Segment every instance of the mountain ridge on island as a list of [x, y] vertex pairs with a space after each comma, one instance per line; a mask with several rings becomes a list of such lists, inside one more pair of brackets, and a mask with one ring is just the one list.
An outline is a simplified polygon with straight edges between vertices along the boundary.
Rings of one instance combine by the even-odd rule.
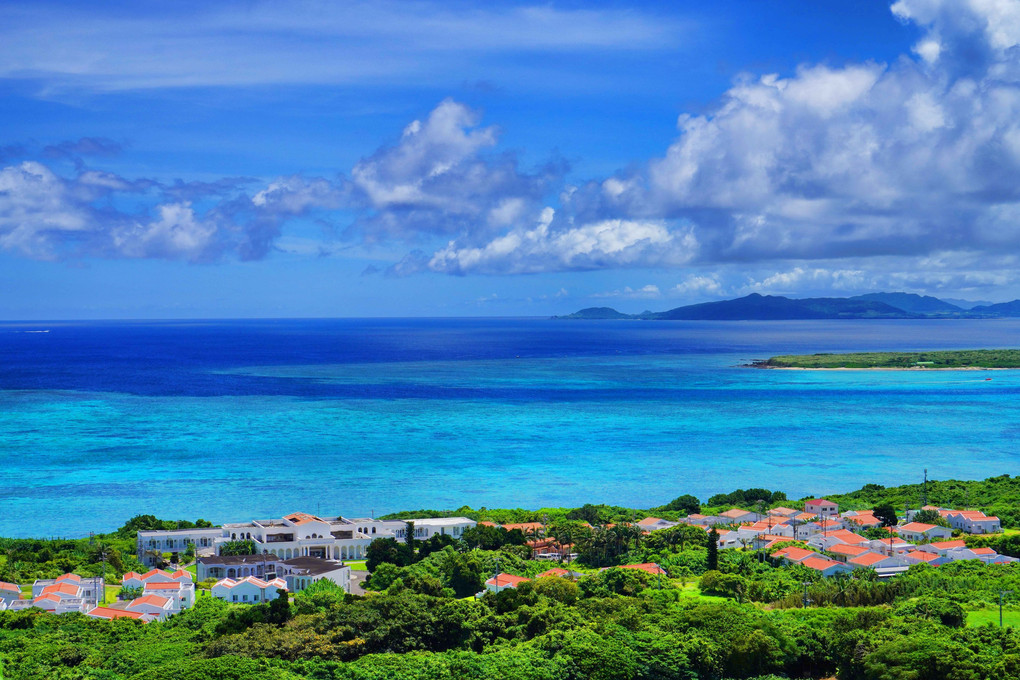
[[1020, 299], [1011, 302], [975, 306], [970, 309], [933, 297], [901, 292], [886, 293], [882, 292], [846, 297], [792, 298], [754, 293], [739, 298], [683, 306], [661, 312], [646, 311], [639, 314], [627, 314], [610, 307], [593, 307], [583, 309], [568, 315], [552, 317], [558, 319], [606, 320], [786, 320], [981, 318], [1020, 317]]

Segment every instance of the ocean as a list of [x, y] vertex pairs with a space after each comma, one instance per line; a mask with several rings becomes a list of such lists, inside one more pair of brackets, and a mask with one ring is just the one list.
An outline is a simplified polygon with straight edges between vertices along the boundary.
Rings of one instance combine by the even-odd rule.
[[979, 478], [1017, 471], [1020, 460], [1020, 371], [790, 371], [750, 369], [743, 364], [777, 354], [874, 350], [1018, 347], [1020, 320], [869, 320], [765, 322], [569, 321], [503, 318], [1, 323], [0, 335], [0, 536], [78, 536], [113, 530], [133, 515], [149, 512], [162, 518], [236, 521], [297, 511], [354, 517], [418, 508], [577, 506], [587, 502], [652, 508], [686, 492], [701, 497], [755, 485], [784, 490], [791, 498], [851, 490], [870, 482], [888, 485], [919, 481], [926, 467], [930, 478]]

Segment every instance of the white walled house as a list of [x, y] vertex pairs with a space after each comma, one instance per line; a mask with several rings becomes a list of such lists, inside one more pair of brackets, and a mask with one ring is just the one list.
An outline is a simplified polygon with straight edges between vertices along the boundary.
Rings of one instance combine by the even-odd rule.
[[0, 603], [7, 603], [21, 598], [21, 590], [19, 586], [12, 583], [0, 582]]
[[329, 580], [344, 588], [345, 592], [350, 592], [351, 569], [347, 564], [314, 558], [295, 558], [283, 562], [287, 573], [282, 577], [286, 580], [288, 592], [296, 593], [321, 580]]
[[945, 527], [923, 523], [915, 522], [911, 522], [896, 529], [897, 533], [906, 540], [918, 542], [952, 538], [952, 530]]
[[805, 501], [805, 513], [811, 514], [820, 518], [834, 517], [838, 516], [838, 504], [823, 498]]
[[999, 518], [994, 516], [986, 516], [982, 511], [950, 511], [943, 515], [952, 528], [961, 530], [970, 534], [975, 534], [996, 533], [1001, 531], [1001, 524]]
[[485, 581], [485, 587], [489, 592], [498, 593], [506, 589], [517, 588], [520, 584], [531, 581], [530, 579], [506, 573], [501, 573]]
[[645, 531], [654, 531], [673, 527], [678, 525], [679, 523], [666, 520], [654, 517], [646, 517], [636, 523], [638, 527]]
[[174, 613], [172, 599], [154, 595], [145, 595], [129, 602], [126, 607], [126, 611], [132, 611], [151, 616], [157, 620], [164, 620]]
[[719, 514], [725, 521], [734, 524], [739, 524], [747, 522], [754, 522], [761, 518], [756, 512], [734, 508]]
[[189, 544], [194, 545], [196, 555], [211, 554], [218, 539], [222, 539], [223, 533], [221, 528], [217, 527], [174, 530], [141, 530], [137, 532], [136, 545], [136, 557], [147, 566], [155, 566], [154, 553], [185, 553]]
[[31, 602], [31, 606], [36, 607], [48, 612], [56, 614], [73, 613], [73, 612], [84, 613], [90, 608], [83, 598], [69, 595], [59, 592], [52, 591], [33, 598]]
[[66, 586], [78, 589], [76, 597], [80, 597], [87, 605], [96, 606], [105, 593], [105, 582], [102, 577], [84, 578], [74, 574], [65, 574], [55, 579], [43, 579], [37, 580], [33, 583], [32, 592], [33, 599], [42, 595], [53, 592], [68, 593], [67, 589], [55, 589], [50, 587], [57, 585]]
[[172, 613], [177, 613], [194, 605], [195, 599], [195, 588], [193, 582], [147, 582], [144, 587], [143, 595], [156, 595], [170, 599], [172, 604]]
[[287, 584], [285, 580], [279, 578], [268, 581], [249, 576], [238, 580], [224, 579], [216, 583], [212, 588], [212, 596], [233, 603], [247, 603], [251, 604], [270, 601], [279, 597], [278, 590], [287, 590]]

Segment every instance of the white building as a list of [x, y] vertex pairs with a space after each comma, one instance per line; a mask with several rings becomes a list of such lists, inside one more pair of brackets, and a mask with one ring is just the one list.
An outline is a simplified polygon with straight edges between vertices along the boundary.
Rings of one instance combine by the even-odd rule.
[[173, 614], [173, 604], [170, 598], [163, 597], [156, 595], [145, 595], [129, 602], [126, 607], [126, 611], [131, 611], [150, 616], [156, 620], [164, 620]]
[[15, 584], [3, 582], [0, 582], [0, 603], [7, 603], [21, 598], [21, 590], [19, 586]]
[[500, 573], [489, 579], [485, 583], [486, 590], [490, 592], [497, 593], [507, 589], [516, 588], [521, 584], [530, 581], [530, 579], [506, 573]]
[[214, 584], [211, 590], [212, 596], [233, 603], [258, 603], [277, 599], [279, 590], [287, 590], [287, 582], [280, 578], [267, 581], [252, 576], [248, 576], [238, 580], [224, 579]]
[[821, 518], [833, 517], [838, 516], [838, 504], [823, 498], [809, 500], [805, 502], [805, 512]]
[[[41, 579], [34, 582], [32, 589], [32, 595], [33, 599], [49, 593], [59, 592], [65, 595], [69, 594], [71, 589], [75, 589], [76, 593], [75, 597], [80, 597], [87, 606], [96, 606], [104, 595], [105, 583], [103, 577], [84, 578], [74, 574], [65, 574], [55, 579]], [[58, 585], [66, 588], [53, 588]]]
[[944, 539], [949, 539], [952, 535], [952, 530], [945, 527], [917, 522], [911, 522], [896, 529], [897, 533], [904, 539], [917, 542]]
[[[359, 560], [365, 558], [368, 545], [377, 538], [391, 538], [403, 540], [407, 524], [402, 520], [349, 519], [341, 517], [323, 518], [297, 511], [279, 519], [253, 520], [249, 522], [226, 524], [219, 528], [171, 531], [139, 531], [136, 545], [138, 559], [148, 566], [154, 564], [156, 553], [184, 550], [188, 542], [197, 544], [199, 556], [218, 553], [221, 545], [227, 542], [249, 540], [254, 542], [257, 554], [270, 554], [285, 560], [297, 557], [314, 557], [333, 560]], [[459, 538], [466, 529], [476, 525], [475, 521], [462, 517], [447, 518], [427, 518], [413, 520], [416, 539], [425, 540], [436, 534], [444, 534]]]
[[284, 561], [285, 573], [282, 577], [286, 580], [287, 588], [290, 592], [298, 592], [321, 580], [329, 580], [344, 588], [345, 592], [350, 592], [351, 569], [348, 565], [332, 561], [315, 558], [303, 557]]
[[999, 518], [994, 516], [986, 516], [982, 511], [962, 511], [952, 510], [943, 515], [952, 528], [961, 530], [966, 533], [975, 534], [996, 533], [1001, 531], [1001, 524]]

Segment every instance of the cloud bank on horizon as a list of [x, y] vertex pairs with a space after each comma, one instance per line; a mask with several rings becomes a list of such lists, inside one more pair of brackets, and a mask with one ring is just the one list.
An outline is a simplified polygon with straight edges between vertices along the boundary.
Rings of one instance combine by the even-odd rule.
[[[480, 112], [450, 98], [439, 103], [427, 116], [409, 123], [398, 138], [334, 177], [281, 176], [267, 182], [243, 177], [172, 183], [126, 178], [93, 166], [124, 151], [111, 139], [85, 138], [34, 150], [13, 146], [0, 149], [0, 249], [31, 258], [156, 258], [203, 262], [257, 260], [273, 253], [291, 220], [328, 218], [342, 223], [333, 244], [405, 252], [390, 263], [388, 274], [509, 275], [619, 269], [673, 269], [682, 277], [673, 290], [638, 285], [605, 294], [640, 299], [670, 294], [714, 296], [753, 290], [976, 287], [1013, 283], [1020, 256], [1020, 2], [1013, 0], [899, 0], [890, 7], [893, 18], [919, 26], [922, 34], [912, 52], [890, 63], [803, 64], [790, 76], [742, 74], [711, 111], [679, 116], [677, 136], [661, 155], [610, 176], [579, 183], [568, 181], [569, 163], [555, 157], [535, 168], [524, 168], [514, 153], [500, 149], [500, 129], [484, 123]], [[108, 73], [97, 67], [86, 74], [106, 88], [142, 87], [142, 73]], [[187, 64], [168, 63], [158, 69], [162, 82], [175, 83], [191, 72]], [[612, 45], [611, 35], [595, 29], [569, 32], [573, 39]], [[524, 18], [543, 27], [570, 23], [550, 9], [551, 15]], [[39, 62], [56, 71], [71, 69], [59, 52]], [[12, 46], [0, 50], [0, 72], [10, 77]], [[623, 28], [632, 35], [652, 30], [631, 16]]]

